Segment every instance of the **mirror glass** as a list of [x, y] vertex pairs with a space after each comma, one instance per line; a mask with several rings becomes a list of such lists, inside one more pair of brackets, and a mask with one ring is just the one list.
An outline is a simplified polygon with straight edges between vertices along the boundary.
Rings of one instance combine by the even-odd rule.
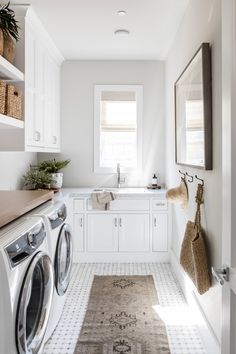
[[[207, 63], [203, 63], [203, 58], [208, 59], [203, 54], [203, 48], [201, 48], [192, 60], [181, 76], [178, 80], [175, 85], [176, 111], [176, 162], [180, 164], [209, 169], [211, 164], [209, 153], [211, 149], [211, 131], [207, 137], [207, 133], [211, 125], [211, 106], [210, 87], [211, 83], [207, 81], [203, 74], [203, 70]], [[205, 85], [209, 85], [210, 86], [205, 88]], [[210, 65], [208, 65], [209, 69], [210, 71]]]

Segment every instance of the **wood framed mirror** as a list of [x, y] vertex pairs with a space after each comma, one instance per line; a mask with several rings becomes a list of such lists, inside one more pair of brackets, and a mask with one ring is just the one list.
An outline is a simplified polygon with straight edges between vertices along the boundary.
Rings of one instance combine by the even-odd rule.
[[212, 170], [212, 100], [211, 77], [211, 51], [209, 43], [203, 43], [199, 49], [178, 79], [175, 84], [175, 137], [176, 147], [175, 151], [177, 164], [184, 165], [207, 170]]

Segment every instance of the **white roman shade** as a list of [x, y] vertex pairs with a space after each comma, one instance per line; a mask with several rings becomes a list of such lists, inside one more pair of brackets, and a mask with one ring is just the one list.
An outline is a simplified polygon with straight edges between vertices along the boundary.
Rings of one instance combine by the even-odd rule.
[[120, 102], [127, 101], [136, 101], [136, 93], [133, 91], [103, 91], [101, 94], [101, 101], [122, 101]]
[[103, 91], [101, 95], [102, 96], [101, 103], [101, 132], [135, 132], [137, 127], [136, 108], [136, 93], [133, 91]]

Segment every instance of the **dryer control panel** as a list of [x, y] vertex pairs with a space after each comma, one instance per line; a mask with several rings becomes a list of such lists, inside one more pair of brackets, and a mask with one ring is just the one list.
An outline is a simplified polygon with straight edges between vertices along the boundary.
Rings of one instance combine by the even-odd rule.
[[61, 204], [59, 208], [55, 209], [55, 210], [52, 214], [48, 216], [50, 223], [52, 229], [54, 229], [58, 227], [63, 224], [66, 219], [67, 215], [67, 211], [66, 206], [65, 204]]
[[10, 263], [13, 269], [16, 266], [35, 252], [40, 246], [43, 242], [46, 236], [46, 233], [44, 225], [42, 222], [40, 222], [32, 228], [23, 234], [13, 242], [4, 248], [8, 256]]

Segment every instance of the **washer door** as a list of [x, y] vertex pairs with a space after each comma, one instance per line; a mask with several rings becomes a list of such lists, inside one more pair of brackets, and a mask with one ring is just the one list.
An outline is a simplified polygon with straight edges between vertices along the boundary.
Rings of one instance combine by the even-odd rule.
[[38, 252], [32, 260], [27, 271], [21, 291], [18, 304], [18, 308], [16, 320], [16, 341], [19, 354], [37, 354], [41, 348], [43, 343], [43, 339], [45, 334], [49, 317], [52, 301], [54, 285], [54, 275], [52, 263], [48, 255], [43, 252]]
[[72, 262], [72, 239], [71, 230], [68, 224], [65, 223], [60, 230], [57, 245], [55, 257], [55, 284], [58, 295], [63, 296], [66, 292], [69, 284]]

